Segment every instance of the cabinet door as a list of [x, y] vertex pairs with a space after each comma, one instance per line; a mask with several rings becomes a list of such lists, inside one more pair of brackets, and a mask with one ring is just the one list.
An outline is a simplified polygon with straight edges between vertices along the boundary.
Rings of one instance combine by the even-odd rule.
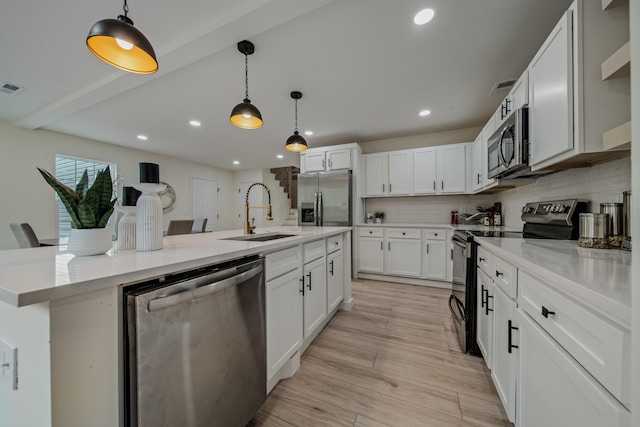
[[358, 265], [359, 271], [375, 273], [384, 273], [384, 263], [383, 238], [377, 237], [359, 237], [358, 254]]
[[301, 271], [298, 267], [293, 271], [270, 281], [266, 282], [266, 316], [267, 376], [269, 380], [301, 346], [303, 333], [302, 328], [302, 312]]
[[392, 275], [406, 276], [411, 277], [421, 277], [421, 240], [405, 239], [395, 239], [391, 238], [386, 240], [386, 247], [387, 253], [385, 256], [387, 263], [385, 273]]
[[519, 336], [516, 322], [514, 322], [515, 302], [510, 299], [497, 285], [493, 287], [494, 295], [493, 301], [494, 305], [494, 314], [493, 367], [491, 375], [498, 394], [503, 404], [506, 413], [510, 421], [514, 423], [515, 413], [515, 388], [518, 348], [513, 346], [518, 346], [517, 339]]
[[528, 104], [528, 98], [529, 94], [528, 87], [528, 68], [516, 82], [512, 88], [509, 97], [511, 102], [512, 108], [514, 111]]
[[305, 339], [312, 334], [327, 316], [327, 291], [326, 262], [325, 257], [316, 260], [304, 265], [303, 271], [304, 275], [304, 310], [303, 314], [304, 320], [304, 337]]
[[424, 243], [424, 271], [423, 278], [437, 280], [446, 280], [447, 263], [448, 261], [446, 255], [446, 241], [438, 240], [425, 240]]
[[494, 309], [494, 296], [493, 283], [489, 277], [482, 271], [478, 269], [477, 280], [477, 343], [488, 368], [491, 370], [493, 369], [493, 338], [494, 319], [493, 315]]
[[328, 308], [327, 311], [330, 312], [343, 300], [343, 253], [341, 249], [332, 253], [327, 256], [327, 304]]
[[388, 176], [389, 180], [388, 185], [388, 194], [393, 195], [409, 195], [412, 191], [413, 176], [412, 172], [413, 166], [413, 153], [409, 151], [388, 152]]
[[530, 148], [530, 164], [534, 166], [539, 163], [570, 150], [574, 148], [573, 123], [573, 90], [572, 11], [568, 10], [563, 16], [532, 61], [529, 70], [529, 126]]
[[482, 161], [483, 162], [482, 156], [483, 152], [482, 133], [476, 139], [472, 145], [472, 149], [471, 187], [471, 191], [475, 192], [480, 190], [483, 186], [483, 177], [482, 173], [483, 167]]
[[437, 167], [436, 148], [422, 148], [414, 151], [413, 158], [414, 163], [413, 167], [414, 175], [414, 194], [436, 194], [436, 188], [437, 174], [436, 176]]
[[340, 150], [326, 151], [326, 170], [330, 170], [351, 169], [351, 149], [344, 149]]
[[466, 167], [466, 163], [465, 152], [466, 144], [454, 144], [456, 145], [438, 147], [437, 153], [439, 169], [438, 170], [438, 190], [440, 194], [453, 193], [464, 193], [466, 188], [466, 177], [465, 173]]
[[321, 152], [305, 153], [301, 156], [303, 167], [301, 172], [325, 171], [325, 151], [319, 151]]
[[578, 426], [582, 427], [627, 426], [631, 425], [629, 412], [596, 381], [560, 346], [534, 322], [526, 314], [519, 312], [519, 317], [522, 328], [521, 355], [521, 363], [518, 384], [518, 423], [520, 427], [555, 426]]
[[387, 179], [387, 155], [385, 154], [375, 153], [377, 154], [368, 154], [363, 156], [365, 160], [365, 192], [366, 196], [379, 196], [386, 195], [388, 188], [386, 185]]

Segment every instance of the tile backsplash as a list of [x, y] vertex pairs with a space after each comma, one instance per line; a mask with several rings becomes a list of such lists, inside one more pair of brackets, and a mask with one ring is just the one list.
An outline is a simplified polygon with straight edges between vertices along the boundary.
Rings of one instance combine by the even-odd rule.
[[520, 229], [523, 224], [520, 218], [521, 208], [528, 202], [534, 201], [576, 198], [590, 201], [590, 211], [599, 212], [599, 203], [612, 202], [622, 202], [622, 192], [631, 189], [631, 160], [627, 158], [587, 168], [572, 169], [558, 172], [539, 178], [535, 183], [505, 191], [486, 195], [428, 196], [373, 198], [366, 199], [365, 212], [385, 211], [385, 223], [407, 223], [446, 224], [450, 223], [450, 211], [455, 210], [461, 212], [476, 213], [476, 206], [489, 207], [495, 202], [502, 202], [503, 225]]

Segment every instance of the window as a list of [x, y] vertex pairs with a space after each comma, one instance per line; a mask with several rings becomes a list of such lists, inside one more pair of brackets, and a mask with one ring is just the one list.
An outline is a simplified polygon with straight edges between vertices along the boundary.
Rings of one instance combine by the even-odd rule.
[[[89, 185], [93, 184], [97, 172], [108, 166], [110, 168], [112, 180], [116, 179], [116, 165], [112, 163], [102, 162], [94, 160], [76, 158], [66, 156], [56, 155], [56, 160], [55, 175], [58, 180], [69, 187], [75, 190], [76, 185], [82, 176], [85, 169], [88, 170]], [[58, 232], [59, 238], [65, 238], [69, 236], [71, 227], [71, 219], [65, 208], [56, 195], [56, 200], [58, 200]]]

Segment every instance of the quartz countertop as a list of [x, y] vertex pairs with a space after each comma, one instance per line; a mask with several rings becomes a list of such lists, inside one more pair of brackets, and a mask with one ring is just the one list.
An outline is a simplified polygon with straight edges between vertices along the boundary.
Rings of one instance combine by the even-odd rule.
[[170, 273], [236, 258], [278, 250], [323, 237], [350, 231], [351, 227], [281, 227], [256, 228], [256, 234], [272, 232], [296, 234], [292, 237], [262, 242], [222, 240], [229, 237], [242, 236], [242, 230], [168, 236], [164, 238], [162, 250], [143, 252], [132, 250], [117, 250], [115, 246], [104, 255], [76, 257], [66, 251], [66, 246], [30, 248], [0, 251], [0, 301], [18, 307], [54, 300], [108, 287], [147, 279]]
[[486, 226], [479, 224], [457, 224], [453, 225], [448, 223], [374, 223], [359, 223], [354, 226], [361, 227], [394, 227], [415, 228], [433, 228], [457, 230], [472, 230], [503, 231], [516, 231], [520, 232], [523, 230], [511, 227], [499, 226]]
[[556, 290], [589, 307], [619, 325], [630, 330], [631, 324], [631, 252], [611, 249], [594, 249], [577, 247], [577, 241], [536, 239], [475, 237], [479, 244], [499, 256], [518, 265], [544, 281]]

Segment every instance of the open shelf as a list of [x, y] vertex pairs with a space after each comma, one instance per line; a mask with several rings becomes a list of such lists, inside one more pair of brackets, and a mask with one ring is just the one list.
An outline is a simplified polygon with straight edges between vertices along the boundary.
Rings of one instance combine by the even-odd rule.
[[603, 12], [605, 10], [606, 10], [623, 5], [627, 5], [629, 4], [629, 0], [601, 0]]
[[608, 80], [622, 77], [626, 77], [630, 76], [630, 40], [602, 63], [602, 80]]
[[605, 150], [626, 150], [631, 149], [631, 121], [629, 121], [620, 126], [619, 126], [603, 133], [603, 146]]

